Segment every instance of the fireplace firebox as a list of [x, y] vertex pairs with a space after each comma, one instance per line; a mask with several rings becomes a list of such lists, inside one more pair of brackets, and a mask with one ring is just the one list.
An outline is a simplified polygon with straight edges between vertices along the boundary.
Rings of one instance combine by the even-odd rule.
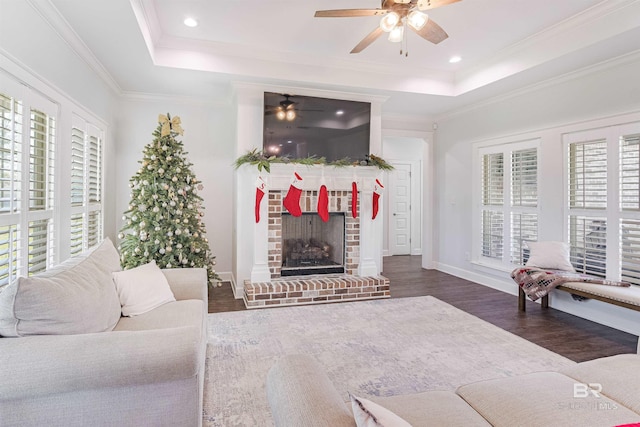
[[319, 274], [345, 273], [345, 213], [330, 213], [328, 222], [324, 222], [317, 213], [303, 213], [299, 218], [283, 212], [282, 217], [282, 261], [281, 276], [293, 276]]

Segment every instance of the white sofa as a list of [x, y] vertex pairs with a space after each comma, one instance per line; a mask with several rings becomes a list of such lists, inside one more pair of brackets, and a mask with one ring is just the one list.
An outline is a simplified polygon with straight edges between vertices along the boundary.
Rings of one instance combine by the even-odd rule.
[[[19, 289], [0, 289], [0, 335], [0, 366], [2, 370], [0, 385], [0, 426], [200, 426], [202, 422], [202, 406], [206, 344], [207, 290], [207, 277], [205, 269], [180, 269], [162, 270], [176, 299], [135, 317], [121, 317], [114, 305], [115, 285], [108, 283], [112, 272], [120, 269], [117, 251], [108, 239], [97, 249], [32, 279], [40, 281], [48, 307], [26, 307], [27, 289], [22, 296]], [[61, 310], [51, 313], [46, 310], [57, 304]], [[91, 307], [92, 298], [97, 295], [102, 299]], [[89, 332], [83, 330], [86, 326], [103, 331]], [[39, 328], [48, 334], [38, 334]]]
[[[626, 354], [579, 363], [558, 372], [539, 372], [513, 377], [482, 381], [461, 386], [456, 391], [429, 391], [401, 396], [381, 397], [358, 396], [373, 401], [415, 427], [429, 426], [466, 427], [470, 426], [521, 427], [576, 426], [609, 427], [640, 422], [640, 355]], [[279, 360], [270, 370], [267, 377], [267, 396], [276, 427], [356, 427], [348, 396], [341, 395], [335, 388], [321, 366], [309, 355], [288, 355]]]

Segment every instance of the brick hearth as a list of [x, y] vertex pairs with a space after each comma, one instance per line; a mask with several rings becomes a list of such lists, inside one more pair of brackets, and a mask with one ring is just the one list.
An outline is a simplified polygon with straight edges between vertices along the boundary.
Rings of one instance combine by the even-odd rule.
[[244, 300], [247, 308], [263, 308], [271, 306], [279, 306], [324, 303], [383, 298], [390, 298], [389, 280], [383, 276], [373, 277], [363, 277], [348, 275], [312, 275], [273, 280], [271, 282], [253, 283], [247, 280], [244, 284]]

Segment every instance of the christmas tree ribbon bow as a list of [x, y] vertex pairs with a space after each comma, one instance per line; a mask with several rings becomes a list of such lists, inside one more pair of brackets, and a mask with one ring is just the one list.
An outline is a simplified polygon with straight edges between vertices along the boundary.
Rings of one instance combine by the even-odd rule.
[[172, 118], [167, 114], [167, 115], [160, 114], [158, 118], [158, 122], [162, 125], [161, 130], [161, 136], [169, 135], [171, 131], [172, 131], [178, 134], [183, 135], [183, 130], [181, 127], [181, 122], [180, 117], [176, 116]]

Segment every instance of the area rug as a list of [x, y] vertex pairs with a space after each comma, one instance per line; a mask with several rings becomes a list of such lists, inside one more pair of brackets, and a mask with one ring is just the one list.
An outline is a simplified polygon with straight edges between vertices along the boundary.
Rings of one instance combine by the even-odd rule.
[[266, 397], [265, 380], [268, 370], [278, 358], [286, 354], [299, 353], [310, 354], [323, 366], [336, 387], [346, 399], [348, 390], [358, 395], [388, 396], [434, 390], [452, 390], [463, 384], [484, 379], [513, 376], [536, 371], [558, 369], [575, 363], [569, 360], [430, 296], [280, 308], [209, 314], [209, 338], [207, 351], [204, 398], [204, 425], [225, 427], [238, 426], [273, 426]]

